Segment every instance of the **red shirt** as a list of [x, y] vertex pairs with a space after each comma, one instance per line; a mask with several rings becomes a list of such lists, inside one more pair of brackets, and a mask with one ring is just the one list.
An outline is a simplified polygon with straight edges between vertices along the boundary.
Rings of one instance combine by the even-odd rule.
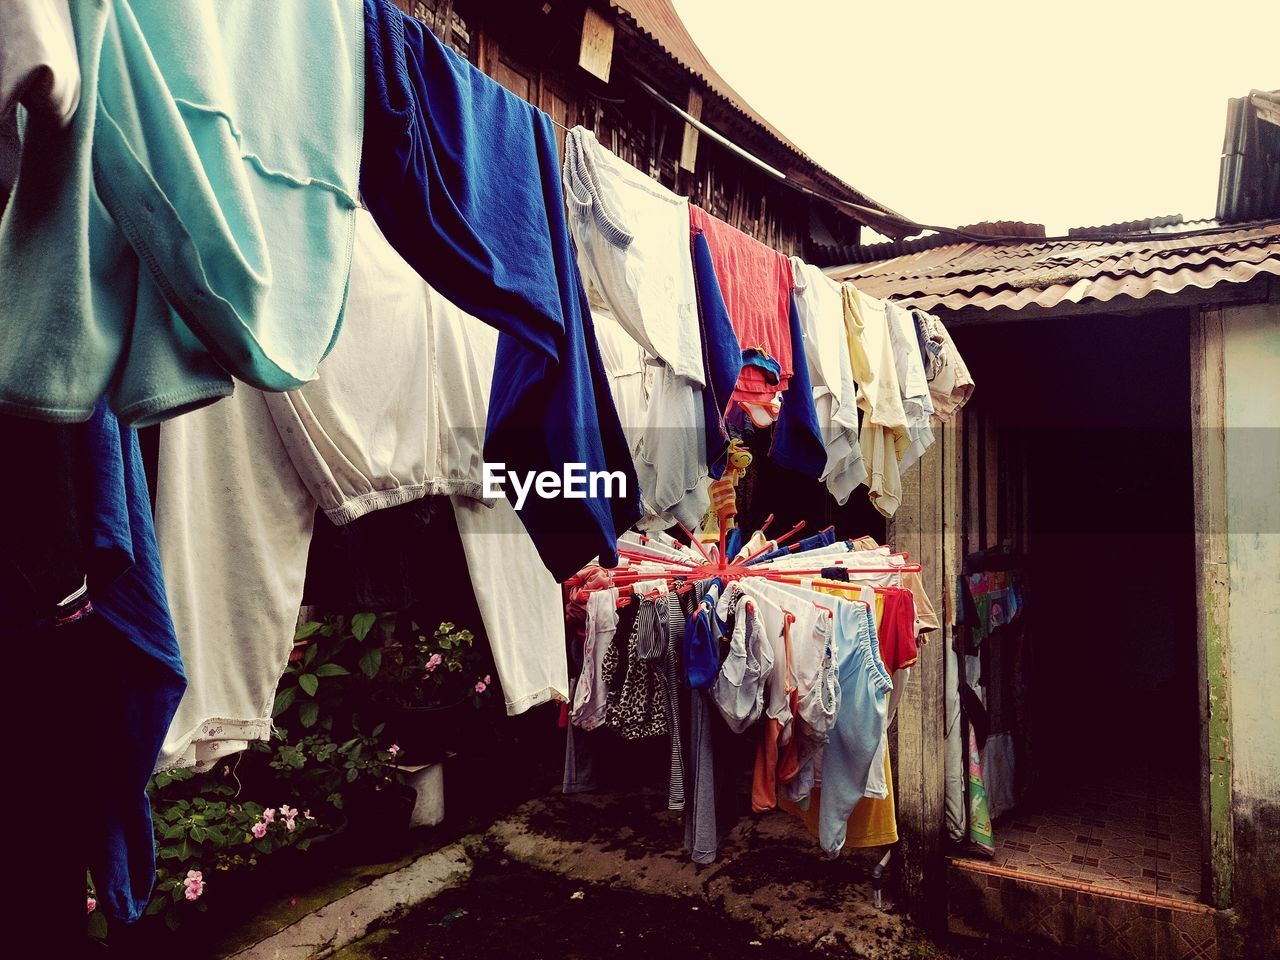
[[880, 654], [886, 669], [891, 673], [915, 663], [919, 659], [915, 631], [915, 607], [914, 598], [910, 591], [904, 588], [888, 588], [881, 591], [883, 598], [883, 609], [878, 635]]
[[761, 368], [744, 365], [733, 395], [734, 400], [768, 400], [785, 387], [793, 371], [789, 321], [789, 305], [793, 282], [790, 261], [767, 246], [690, 203], [690, 226], [701, 230], [706, 237], [715, 271], [732, 325], [742, 349], [759, 348], [779, 363], [780, 383], [770, 384]]

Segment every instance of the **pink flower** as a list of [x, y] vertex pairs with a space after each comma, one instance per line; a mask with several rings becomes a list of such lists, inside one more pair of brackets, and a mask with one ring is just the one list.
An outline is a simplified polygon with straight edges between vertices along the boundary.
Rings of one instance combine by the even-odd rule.
[[487, 688], [486, 683], [482, 680], [476, 683], [474, 688], [476, 693], [480, 694], [484, 693]]
[[311, 813], [309, 809], [305, 809], [302, 814], [303, 819], [309, 821], [315, 819]]
[[273, 808], [266, 808], [261, 815], [263, 823], [269, 824], [274, 822], [276, 814], [276, 810]]
[[437, 653], [433, 653], [424, 666], [429, 673], [435, 670], [442, 662], [442, 657]]
[[268, 823], [260, 821], [251, 828], [251, 832], [254, 838], [261, 839], [266, 835]]
[[490, 675], [486, 675], [483, 679], [483, 681], [486, 685], [491, 684], [492, 680]]
[[287, 804], [280, 807], [280, 812], [284, 820], [287, 832], [293, 832], [295, 828], [295, 819], [298, 813], [298, 809], [289, 807]]
[[97, 902], [95, 898], [91, 896], [87, 896], [87, 913], [91, 914], [95, 910], [97, 906]]
[[388, 751], [393, 758], [397, 756], [401, 749], [397, 744], [393, 744], [388, 747]]
[[189, 901], [195, 901], [204, 893], [204, 883], [202, 872], [197, 870], [189, 870], [183, 884], [185, 889], [184, 896]]

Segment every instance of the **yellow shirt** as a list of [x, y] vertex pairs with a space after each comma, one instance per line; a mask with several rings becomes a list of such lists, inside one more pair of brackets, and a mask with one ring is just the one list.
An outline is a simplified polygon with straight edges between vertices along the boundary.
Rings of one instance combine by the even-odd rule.
[[858, 405], [864, 412], [859, 439], [863, 460], [868, 472], [868, 484], [872, 505], [885, 516], [893, 516], [900, 502], [901, 488], [899, 461], [910, 443], [907, 420], [902, 405], [883, 302], [863, 297], [852, 285], [844, 283], [842, 289], [846, 335], [853, 377], [858, 387]]

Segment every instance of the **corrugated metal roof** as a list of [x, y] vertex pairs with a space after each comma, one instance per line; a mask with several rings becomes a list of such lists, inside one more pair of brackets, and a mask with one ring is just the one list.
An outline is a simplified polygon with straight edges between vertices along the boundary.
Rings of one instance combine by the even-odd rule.
[[[821, 166], [746, 101], [716, 70], [697, 46], [670, 0], [610, 0], [611, 6], [681, 66], [706, 84], [711, 91], [801, 160], [808, 169], [811, 180], [806, 185], [895, 216], [899, 214], [861, 192]], [[900, 230], [891, 225], [877, 222], [877, 228], [890, 231], [892, 235], [900, 235]], [[857, 219], [862, 218], [838, 207], [843, 212]]]
[[610, 0], [611, 6], [625, 15], [683, 67], [701, 79], [713, 90], [741, 112], [763, 127], [776, 139], [796, 153], [806, 157], [802, 150], [746, 102], [720, 75], [701, 52], [669, 0]]
[[1254, 91], [1247, 97], [1230, 100], [1220, 168], [1217, 219], [1229, 222], [1253, 220], [1280, 215], [1280, 91]]
[[1016, 311], [1032, 305], [1041, 308], [1090, 300], [1106, 303], [1118, 297], [1141, 298], [1155, 292], [1173, 294], [1188, 288], [1207, 289], [1221, 283], [1242, 283], [1264, 274], [1280, 276], [1280, 224], [1271, 223], [1212, 234], [1172, 234], [1161, 238], [1036, 241], [1009, 243], [935, 243], [923, 249], [890, 258], [832, 269], [827, 272], [837, 279], [848, 280], [870, 295], [899, 300], [927, 310], [965, 311], [971, 314], [1002, 309]]

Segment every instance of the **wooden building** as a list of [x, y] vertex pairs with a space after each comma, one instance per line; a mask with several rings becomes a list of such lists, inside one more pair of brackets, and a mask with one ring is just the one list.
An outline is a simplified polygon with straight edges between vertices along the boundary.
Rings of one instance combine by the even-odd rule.
[[864, 222], [891, 237], [903, 235], [894, 213], [823, 169], [741, 98], [709, 64], [685, 29], [670, 0], [509, 0], [500, 4], [478, 0], [396, 0], [402, 9], [426, 23], [447, 44], [512, 91], [547, 112], [561, 128], [580, 124], [592, 130], [606, 146], [642, 171], [716, 215], [781, 252], [814, 260], [824, 250], [858, 242]]
[[[946, 321], [978, 384], [972, 400], [908, 478], [890, 538], [922, 559], [930, 587], [953, 615], [956, 577], [967, 554], [1008, 543], [1019, 553], [1030, 583], [1017, 669], [996, 650], [982, 651], [978, 694], [986, 699], [989, 738], [1012, 715], [1027, 746], [1012, 774], [1012, 802], [995, 821], [995, 856], [977, 856], [966, 831], [969, 750], [947, 696], [971, 650], [956, 650], [953, 627], [924, 649], [896, 721], [898, 806], [908, 887], [959, 931], [1049, 943], [1125, 960], [1280, 957], [1280, 715], [1271, 696], [1280, 680], [1280, 209], [1279, 94], [1255, 92], [1230, 106], [1216, 219], [1186, 224], [1178, 217], [1073, 230], [1068, 238], [1046, 239], [1043, 227], [1006, 223], [967, 228], [1002, 235], [988, 242], [936, 236], [856, 250], [856, 261], [829, 272], [869, 293], [930, 311]], [[1015, 708], [992, 711], [996, 695]]]

